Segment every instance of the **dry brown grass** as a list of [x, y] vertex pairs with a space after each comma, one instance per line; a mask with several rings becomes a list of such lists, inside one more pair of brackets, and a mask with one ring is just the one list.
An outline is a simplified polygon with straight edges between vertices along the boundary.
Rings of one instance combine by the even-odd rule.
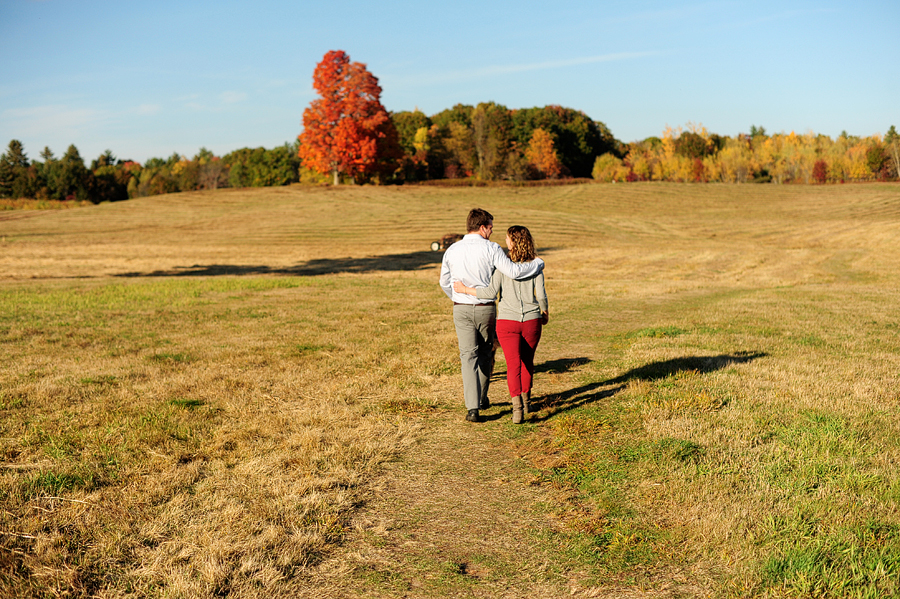
[[[337, 545], [354, 538], [351, 523], [385, 464], [446, 419], [460, 416], [455, 336], [436, 279], [440, 255], [426, 251], [431, 241], [461, 229], [467, 210], [477, 204], [494, 212], [498, 231], [514, 223], [529, 225], [546, 260], [553, 315], [538, 355], [549, 367], [537, 374], [544, 410], [523, 430], [488, 423], [530, 451], [535, 475], [564, 498], [554, 514], [573, 554], [535, 588], [604, 596], [839, 594], [795, 575], [768, 572], [807, 541], [833, 546], [869, 521], [887, 527], [882, 546], [892, 551], [898, 516], [898, 322], [895, 317], [900, 229], [900, 187], [893, 185], [803, 187], [634, 184], [492, 189], [381, 188], [225, 190], [157, 197], [67, 211], [0, 214], [0, 452], [0, 589], [21, 596], [290, 596], [343, 579], [359, 594], [394, 596], [405, 587], [373, 577], [363, 558], [321, 582]], [[419, 594], [457, 594], [479, 583], [439, 578]], [[678, 583], [641, 573], [646, 564], [684, 580]], [[409, 560], [398, 572], [444, 567]], [[599, 563], [595, 539], [613, 534]], [[622, 484], [604, 478], [605, 467], [624, 476]], [[589, 572], [596, 566], [612, 577], [605, 582]], [[503, 383], [498, 381], [491, 395], [503, 402]]]
[[[378, 395], [365, 387], [380, 371], [356, 359], [360, 339], [340, 332], [338, 319], [353, 313], [348, 299], [323, 300], [337, 313], [303, 317], [299, 293], [315, 303], [317, 294], [298, 282], [273, 280], [260, 283], [183, 281], [106, 283], [28, 288], [30, 303], [15, 305], [17, 323], [6, 328], [5, 345], [24, 353], [4, 355], [3, 393], [4, 409], [3, 531], [36, 537], [11, 537], [11, 573], [18, 571], [39, 592], [51, 588], [88, 595], [100, 592], [152, 594], [154, 588], [185, 596], [206, 596], [227, 591], [245, 595], [267, 595], [284, 586], [340, 538], [347, 515], [359, 498], [359, 488], [380, 464], [406, 445], [412, 425], [379, 410]], [[8, 309], [23, 295], [14, 290]], [[367, 349], [358, 353], [363, 360], [371, 356]]]
[[[14, 199], [7, 198], [0, 198], [0, 211], [41, 210], [54, 210], [76, 208], [91, 206], [92, 202], [73, 200], [66, 201], [43, 199], [21, 198]], [[6, 217], [11, 216], [7, 213]]]

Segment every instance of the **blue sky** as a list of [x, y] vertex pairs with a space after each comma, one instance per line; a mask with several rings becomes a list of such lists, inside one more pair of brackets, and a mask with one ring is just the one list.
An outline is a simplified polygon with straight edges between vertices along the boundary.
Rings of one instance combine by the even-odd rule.
[[108, 148], [118, 157], [139, 160], [178, 153], [192, 157], [202, 145], [220, 155], [242, 147], [273, 147], [294, 140], [301, 130], [302, 111], [313, 98], [312, 69], [327, 51], [341, 48], [380, 79], [383, 105], [390, 111], [419, 109], [430, 115], [459, 103], [499, 102], [512, 109], [557, 104], [582, 110], [625, 142], [661, 134], [665, 127], [699, 123], [721, 135], [734, 135], [756, 125], [772, 132], [872, 135], [900, 125], [900, 4], [896, 0], [719, 2], [644, 1], [616, 2], [571, 0], [567, 2], [483, 1], [373, 3], [352, 0], [220, 2], [165, 1], [106, 3], [70, 0], [0, 0], [0, 143], [4, 150], [10, 139], [20, 139], [32, 160], [48, 145], [59, 157], [73, 142], [88, 162]]

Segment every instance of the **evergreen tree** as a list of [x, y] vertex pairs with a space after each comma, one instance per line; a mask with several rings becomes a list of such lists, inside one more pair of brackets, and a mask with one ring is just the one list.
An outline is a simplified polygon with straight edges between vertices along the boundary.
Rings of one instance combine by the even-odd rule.
[[58, 173], [56, 181], [55, 199], [64, 200], [72, 199], [85, 200], [92, 199], [90, 193], [93, 181], [93, 175], [85, 166], [84, 162], [74, 144], [69, 146], [65, 154], [58, 162]]
[[30, 188], [29, 181], [29, 163], [22, 144], [19, 140], [12, 139], [9, 144], [8, 149], [0, 158], [0, 196], [17, 198], [33, 196], [33, 192]]

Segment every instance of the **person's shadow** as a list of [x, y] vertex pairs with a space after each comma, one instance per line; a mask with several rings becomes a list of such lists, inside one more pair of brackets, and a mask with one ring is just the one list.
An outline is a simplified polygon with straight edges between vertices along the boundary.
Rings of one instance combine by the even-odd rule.
[[[590, 358], [582, 357], [576, 358], [566, 358], [551, 360], [540, 364], [536, 364], [534, 372], [539, 373], [543, 372], [548, 373], [562, 373], [591, 362]], [[507, 371], [495, 371], [491, 375], [492, 384], [498, 381], [503, 382], [507, 374]]]
[[[550, 373], [562, 373], [591, 362], [590, 358], [582, 357], [576, 358], [565, 358], [552, 360], [539, 364], [535, 364], [535, 373], [543, 372]], [[512, 410], [511, 407], [511, 401], [494, 402], [494, 405], [501, 406], [509, 406], [509, 410], [504, 410], [496, 414], [486, 415], [481, 416], [487, 421], [498, 420], [510, 414]], [[502, 370], [493, 370], [491, 377], [491, 384], [506, 387], [505, 381], [507, 372]], [[536, 405], [533, 399], [530, 405]]]
[[[654, 362], [632, 369], [616, 377], [580, 386], [561, 393], [554, 393], [539, 397], [532, 397], [530, 422], [539, 422], [544, 421], [563, 411], [565, 411], [611, 397], [625, 388], [628, 382], [635, 380], [652, 381], [662, 379], [683, 372], [691, 371], [703, 374], [720, 370], [734, 364], [742, 364], [767, 356], [764, 352], [739, 351], [731, 354], [723, 354], [711, 356], [689, 356]], [[591, 362], [586, 358], [573, 358], [552, 360], [535, 366], [535, 372], [564, 372]]]

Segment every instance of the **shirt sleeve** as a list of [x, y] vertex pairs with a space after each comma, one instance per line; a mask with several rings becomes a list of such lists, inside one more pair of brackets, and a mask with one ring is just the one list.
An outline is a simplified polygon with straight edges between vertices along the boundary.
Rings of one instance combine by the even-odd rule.
[[501, 272], [512, 279], [522, 280], [532, 277], [543, 270], [544, 263], [542, 259], [538, 258], [529, 262], [519, 263], [512, 262], [498, 245], [494, 244], [491, 258], [493, 266]]
[[447, 254], [445, 253], [443, 258], [440, 272], [439, 283], [440, 286], [447, 296], [452, 299], [452, 284], [450, 270], [447, 258]]
[[543, 271], [535, 277], [534, 288], [535, 297], [542, 313], [548, 313], [548, 300], [545, 288]]
[[501, 289], [502, 275], [496, 271], [492, 274], [490, 285], [487, 287], [476, 287], [476, 296], [480, 299], [499, 299], [500, 289]]

